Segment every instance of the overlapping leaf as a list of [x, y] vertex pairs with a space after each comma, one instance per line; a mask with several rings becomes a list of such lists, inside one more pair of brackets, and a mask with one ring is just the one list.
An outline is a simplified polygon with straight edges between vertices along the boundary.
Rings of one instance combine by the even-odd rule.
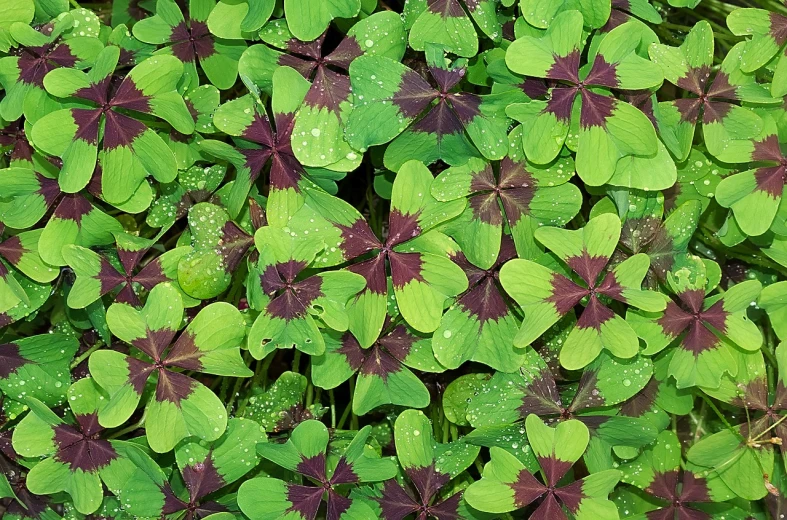
[[133, 25], [133, 35], [143, 42], [164, 46], [155, 54], [173, 56], [182, 63], [185, 75], [184, 86], [192, 89], [198, 86], [197, 61], [213, 86], [223, 90], [231, 88], [236, 83], [238, 60], [246, 47], [245, 42], [216, 38], [208, 29], [208, 17], [216, 4], [215, 0], [189, 0], [186, 17], [174, 0], [157, 0], [155, 14]]
[[442, 47], [430, 46], [427, 50], [428, 71], [437, 88], [434, 87], [416, 72], [402, 64], [383, 56], [361, 56], [350, 64], [350, 77], [354, 99], [354, 107], [347, 122], [346, 137], [350, 146], [363, 152], [371, 146], [386, 143], [396, 138], [386, 149], [384, 164], [396, 172], [409, 159], [416, 159], [429, 164], [439, 159], [451, 165], [461, 165], [471, 157], [481, 156], [491, 160], [502, 159], [508, 153], [506, 104], [525, 100], [524, 93], [512, 90], [496, 94], [482, 95], [454, 91], [466, 74], [466, 60], [458, 60], [450, 65], [445, 62]]
[[639, 288], [649, 266], [649, 257], [640, 253], [605, 271], [620, 235], [621, 225], [618, 217], [610, 214], [602, 214], [590, 220], [582, 230], [571, 231], [554, 228], [541, 228], [536, 231], [536, 237], [561, 259], [581, 279], [579, 283], [562, 274], [530, 260], [514, 259], [502, 267], [500, 274], [501, 284], [525, 312], [525, 320], [514, 341], [515, 345], [523, 347], [531, 343], [584, 299], [588, 302], [560, 352], [560, 364], [569, 369], [582, 368], [594, 360], [603, 349], [620, 358], [632, 358], [639, 350], [637, 337], [630, 325], [609, 306], [612, 300], [642, 309], [656, 311], [664, 308], [667, 304], [661, 294]]
[[678, 343], [670, 365], [669, 375], [675, 377], [678, 388], [697, 386], [717, 388], [725, 371], [734, 376], [737, 370], [734, 354], [737, 347], [751, 352], [759, 349], [762, 342], [762, 336], [755, 324], [747, 319], [746, 310], [759, 294], [761, 286], [757, 280], [751, 280], [735, 285], [723, 293], [707, 296], [716, 286], [708, 282], [708, 270], [699, 258], [692, 257], [687, 264], [668, 274], [669, 285], [678, 297], [679, 303], [671, 300], [663, 313], [628, 311], [627, 320], [647, 345], [643, 353], [647, 355], [655, 354], [674, 342]]
[[393, 477], [396, 470], [392, 461], [371, 456], [366, 452], [365, 444], [372, 429], [368, 426], [360, 430], [338, 458], [329, 457], [328, 448], [330, 438], [328, 429], [318, 421], [306, 421], [297, 427], [285, 444], [262, 443], [258, 445], [259, 454], [277, 465], [301, 475], [313, 484], [308, 486], [287, 482], [271, 477], [261, 477], [249, 480], [242, 485], [238, 493], [238, 502], [243, 513], [253, 520], [272, 520], [288, 516], [293, 518], [314, 519], [324, 495], [327, 491], [327, 519], [332, 520], [373, 517], [373, 513], [364, 502], [341, 495], [338, 486], [380, 481]]
[[743, 43], [734, 46], [726, 56], [718, 72], [711, 78], [711, 68], [713, 64], [714, 39], [711, 27], [706, 21], [701, 21], [693, 27], [680, 47], [671, 47], [661, 44], [653, 44], [650, 48], [651, 59], [660, 66], [667, 81], [697, 96], [659, 103], [656, 115], [660, 134], [668, 149], [682, 162], [690, 152], [696, 126], [701, 120], [705, 145], [710, 154], [726, 162], [741, 162], [748, 159], [749, 140], [759, 135], [763, 123], [757, 114], [740, 106], [741, 102], [767, 104], [780, 102], [770, 96], [767, 90], [757, 83], [755, 76], [743, 73], [740, 68]]
[[[237, 309], [225, 302], [217, 302], [203, 308], [191, 321], [175, 342], [171, 344], [180, 326], [183, 315], [183, 305], [178, 290], [163, 282], [152, 289], [144, 306], [140, 311], [125, 303], [114, 303], [107, 312], [107, 322], [112, 333], [144, 356], [135, 357], [111, 350], [98, 350], [90, 356], [90, 370], [94, 380], [108, 393], [108, 403], [98, 414], [98, 419], [105, 427], [115, 427], [125, 422], [134, 412], [144, 394], [147, 398], [144, 423], [151, 448], [159, 453], [169, 451], [183, 438], [193, 435], [207, 441], [218, 439], [224, 432], [227, 422], [226, 410], [216, 395], [201, 383], [176, 369], [235, 377], [244, 377], [252, 375], [240, 357], [240, 344], [245, 334], [244, 321]], [[144, 392], [147, 382], [155, 376], [155, 392], [151, 395]]]
[[[571, 147], [576, 149], [576, 169], [584, 183], [595, 186], [608, 182], [616, 172], [620, 160], [631, 156], [655, 159], [667, 151], [662, 151], [652, 125], [645, 114], [626, 102], [617, 99], [611, 94], [612, 89], [648, 89], [660, 85], [662, 78], [657, 65], [637, 55], [636, 51], [642, 40], [648, 37], [636, 23], [626, 23], [609, 32], [590, 56], [588, 67], [579, 67], [582, 52], [583, 20], [580, 12], [571, 10], [559, 13], [542, 37], [526, 36], [515, 41], [506, 52], [506, 63], [511, 70], [524, 75], [568, 83], [551, 88], [548, 101], [532, 101], [526, 104], [511, 104], [505, 113], [523, 123], [523, 143], [526, 156], [530, 161], [540, 164], [549, 163], [558, 155], [569, 134], [578, 131], [577, 141]], [[670, 186], [649, 186], [651, 180], [644, 175], [633, 175], [628, 183], [630, 187], [660, 189]]]
[[256, 358], [261, 359], [276, 348], [296, 348], [311, 355], [320, 355], [326, 350], [322, 333], [317, 326], [318, 321], [327, 328], [338, 331], [345, 331], [349, 326], [349, 317], [345, 308], [349, 300], [365, 287], [367, 281], [361, 276], [346, 270], [326, 271], [309, 276], [301, 274], [313, 263], [317, 255], [326, 245], [315, 238], [304, 235], [294, 236], [288, 230], [266, 226], [255, 232], [255, 243], [260, 257], [250, 269], [247, 284], [248, 301], [251, 307], [260, 312], [249, 333], [249, 349]]
[[61, 189], [68, 193], [76, 193], [87, 185], [93, 174], [98, 156], [102, 171], [100, 188], [104, 198], [111, 203], [123, 203], [131, 198], [149, 174], [161, 182], [170, 182], [175, 178], [177, 171], [174, 155], [157, 133], [140, 120], [129, 116], [124, 111], [141, 114], [149, 114], [171, 123], [175, 129], [184, 133], [191, 133], [194, 129], [194, 122], [182, 98], [175, 90], [183, 70], [179, 60], [169, 56], [158, 56], [145, 61], [133, 68], [118, 86], [113, 85], [112, 76], [121, 52], [116, 46], [105, 47], [96, 60], [96, 64], [87, 74], [71, 69], [56, 69], [45, 76], [44, 85], [50, 94], [59, 97], [77, 99], [76, 106], [51, 112], [37, 121], [30, 132], [34, 143], [48, 154], [62, 158], [63, 164], [58, 179]]

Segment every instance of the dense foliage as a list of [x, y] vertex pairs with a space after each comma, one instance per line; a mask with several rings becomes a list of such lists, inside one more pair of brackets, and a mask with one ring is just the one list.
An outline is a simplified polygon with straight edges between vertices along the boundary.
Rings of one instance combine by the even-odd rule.
[[787, 512], [787, 314], [787, 7], [770, 0], [585, 0], [98, 0], [0, 0], [0, 447], [0, 515], [16, 519], [363, 520], [374, 519], [780, 520]]

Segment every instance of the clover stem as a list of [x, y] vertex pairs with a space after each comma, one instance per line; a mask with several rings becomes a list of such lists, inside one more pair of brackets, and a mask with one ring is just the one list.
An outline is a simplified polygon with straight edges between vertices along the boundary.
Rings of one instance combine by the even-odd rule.
[[314, 392], [314, 388], [311, 381], [311, 378], [309, 378], [308, 381], [306, 393], [305, 408], [307, 409], [311, 406], [313, 402]]
[[70, 4], [75, 8], [81, 8], [81, 7], [77, 1], [78, 0], [69, 0]]
[[481, 459], [480, 453], [476, 459], [475, 458], [474, 465], [477, 470], [479, 475], [483, 475], [483, 463]]
[[267, 371], [272, 361], [276, 351], [269, 353], [263, 360], [258, 360], [255, 372], [245, 396], [239, 403], [236, 415], [238, 416], [242, 416], [248, 403], [249, 398], [251, 395], [254, 388], [260, 385], [260, 381], [263, 380], [263, 384], [262, 387], [264, 388], [267, 381]]
[[292, 363], [292, 371], [296, 373], [298, 372], [300, 357], [301, 357], [301, 353], [299, 350], [295, 349], [295, 350]]
[[226, 406], [227, 415], [229, 416], [231, 412], [235, 400], [239, 395], [242, 384], [244, 380], [243, 378], [237, 378], [231, 394], [229, 401]]
[[99, 340], [96, 344], [92, 346], [86, 351], [74, 360], [70, 365], [70, 369], [74, 369], [76, 367], [86, 359], [94, 352], [104, 345], [103, 341]]
[[751, 438], [751, 442], [755, 442], [759, 440], [761, 438], [768, 432], [774, 429], [775, 428], [786, 419], [787, 419], [787, 415], [782, 415], [779, 420], [775, 422], [770, 426], [759, 434], [758, 436], [752, 439]]
[[708, 405], [714, 412], [721, 421], [729, 430], [742, 439], [741, 435], [738, 431], [733, 428], [724, 416], [710, 398], [703, 393], [699, 393], [701, 399], [708, 404]]
[[724, 252], [726, 256], [740, 260], [748, 264], [757, 266], [773, 270], [779, 273], [783, 276], [787, 277], [787, 269], [778, 264], [761, 254], [750, 254], [737, 252], [734, 250], [723, 245], [720, 240], [712, 235], [714, 232], [706, 227], [701, 227], [701, 232], [695, 235], [702, 243], [712, 249], [719, 250], [728, 249]]
[[230, 378], [222, 378], [222, 381], [220, 387], [220, 397], [222, 401], [226, 401], [227, 399], [227, 394], [229, 390], [229, 384]]
[[329, 389], [328, 391], [330, 403], [331, 419], [331, 428], [334, 429], [336, 428], [336, 409], [335, 398], [334, 394], [333, 389]]
[[773, 367], [778, 367], [778, 362], [771, 348], [774, 343], [773, 340], [773, 332], [771, 327], [764, 327], [765, 331], [765, 339], [760, 349], [765, 357], [769, 362], [766, 367], [766, 371], [768, 387], [771, 388], [775, 387], [775, 381], [776, 375]]
[[111, 439], [118, 438], [139, 428], [142, 427], [145, 422], [147, 409], [145, 409], [142, 416], [139, 421], [121, 430], [116, 432], [108, 438]]
[[697, 416], [691, 415], [695, 420], [695, 430], [693, 438], [695, 442], [701, 437], [704, 432], [703, 427], [703, 422], [705, 417], [705, 413], [707, 406], [706, 402], [704, 400], [701, 405], [700, 411]]
[[354, 397], [355, 379], [353, 375], [349, 381], [350, 390], [349, 388], [350, 399], [343, 412], [338, 423], [337, 428], [341, 430], [345, 423], [345, 422], [349, 416], [352, 406]]
[[[358, 430], [358, 417], [352, 409], [352, 398], [351, 401], [348, 406], [349, 406], [351, 414], [350, 425], [350, 429], [354, 430]], [[350, 381], [350, 387], [351, 393], [354, 399], [356, 381], [356, 377], [353, 377]]]

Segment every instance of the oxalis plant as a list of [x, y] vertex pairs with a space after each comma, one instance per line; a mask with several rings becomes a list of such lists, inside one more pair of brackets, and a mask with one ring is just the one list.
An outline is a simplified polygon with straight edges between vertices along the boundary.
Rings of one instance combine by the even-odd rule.
[[12, 520], [373, 520], [782, 520], [787, 511], [787, 183], [787, 3], [763, 0], [0, 0], [0, 517]]

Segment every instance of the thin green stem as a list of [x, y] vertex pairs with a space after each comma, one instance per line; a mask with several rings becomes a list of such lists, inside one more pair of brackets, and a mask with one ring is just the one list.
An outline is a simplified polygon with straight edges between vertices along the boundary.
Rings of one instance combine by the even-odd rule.
[[70, 369], [74, 369], [76, 367], [86, 359], [94, 352], [104, 345], [103, 341], [99, 341], [91, 347], [86, 351], [75, 359], [70, 365]]
[[337, 429], [342, 429], [351, 411], [354, 397], [355, 377], [354, 375], [349, 381], [350, 389], [350, 399], [343, 412], [338, 422]]
[[314, 389], [311, 380], [309, 379], [307, 386], [306, 394], [305, 407], [307, 409], [312, 405], [313, 401], [314, 393]]
[[351, 404], [348, 403], [343, 412], [336, 427], [338, 429], [342, 429], [349, 415], [351, 407]]
[[776, 271], [787, 279], [787, 269], [771, 260], [760, 252], [740, 252], [730, 248], [721, 243], [721, 241], [713, 235], [713, 231], [703, 226], [696, 235], [695, 233], [695, 237], [712, 250], [723, 251], [726, 256], [732, 258], [754, 265]]
[[227, 395], [229, 390], [230, 382], [229, 384], [230, 378], [222, 378], [222, 381], [220, 387], [220, 398], [223, 403], [227, 400]]
[[143, 426], [145, 422], [147, 409], [145, 410], [140, 420], [133, 424], [123, 429], [116, 432], [109, 436], [109, 439], [119, 438]]
[[[255, 375], [255, 380], [259, 382], [261, 380], [261, 387], [267, 390], [268, 374], [268, 370], [275, 356], [276, 352], [275, 350], [264, 358], [262, 365], [261, 364], [259, 375]], [[255, 381], [253, 381], [251, 385], [254, 385]]]
[[334, 393], [333, 389], [328, 390], [329, 396], [331, 416], [331, 428], [334, 429], [336, 428], [336, 406]]
[[241, 387], [245, 379], [240, 378], [236, 378], [236, 381], [233, 387], [232, 392], [226, 406], [226, 410], [228, 415], [231, 413], [233, 405], [237, 397], [239, 396]]
[[701, 392], [700, 391], [699, 395], [701, 399], [706, 402], [709, 407], [713, 410], [716, 415], [725, 426], [728, 429], [732, 432], [738, 437], [742, 438], [739, 432], [729, 423], [725, 417], [718, 408], [712, 401], [708, 396]]
[[299, 371], [299, 365], [301, 354], [300, 350], [295, 349], [292, 364], [292, 371], [296, 373], [300, 372]]
[[[350, 430], [358, 430], [358, 417], [352, 409], [352, 398], [348, 406], [351, 412], [350, 425]], [[350, 379], [350, 392], [354, 399], [355, 390], [356, 376]]]

